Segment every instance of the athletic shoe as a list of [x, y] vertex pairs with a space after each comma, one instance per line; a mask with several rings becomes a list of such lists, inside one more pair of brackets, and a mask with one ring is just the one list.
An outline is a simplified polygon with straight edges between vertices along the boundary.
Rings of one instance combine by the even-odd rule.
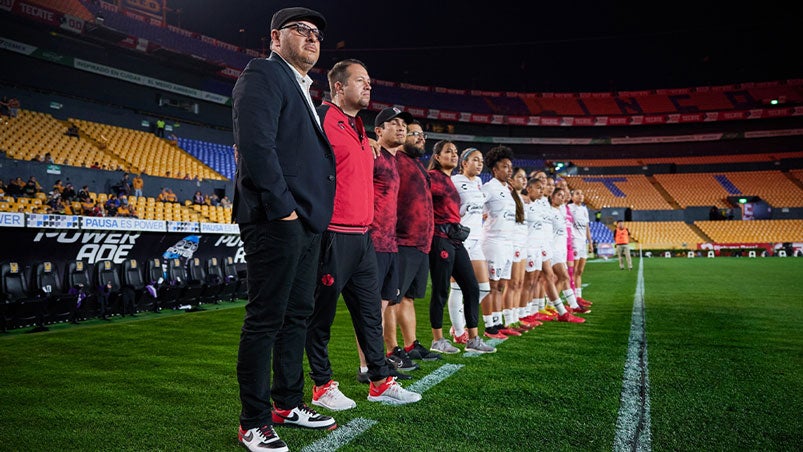
[[385, 381], [378, 385], [371, 384], [367, 400], [375, 402], [383, 402], [396, 405], [401, 405], [416, 402], [421, 400], [421, 395], [405, 389], [400, 385], [396, 381], [394, 377], [388, 377]]
[[356, 377], [358, 383], [367, 384], [371, 383], [370, 382], [370, 378], [369, 380], [368, 372], [362, 372], [358, 369]]
[[497, 351], [496, 348], [487, 344], [478, 336], [469, 339], [466, 345], [465, 350], [466, 352], [485, 353], [494, 353]]
[[263, 452], [267, 451], [274, 452], [287, 452], [289, 449], [284, 441], [281, 440], [274, 430], [272, 426], [268, 425], [264, 425], [261, 427], [245, 430], [240, 426], [238, 430], [238, 439], [241, 444], [250, 451], [255, 452]]
[[494, 327], [490, 328], [486, 328], [484, 334], [487, 337], [492, 339], [496, 339], [503, 340], [507, 339], [507, 336], [499, 332], [498, 328]]
[[554, 316], [560, 315], [559, 314], [556, 308], [548, 305], [543, 309], [548, 313], [546, 314], [551, 314]]
[[431, 346], [430, 351], [443, 353], [446, 354], [455, 354], [461, 352], [458, 348], [454, 346], [445, 338], [441, 338], [441, 339], [434, 341]]
[[583, 314], [587, 314], [591, 312], [591, 311], [592, 310], [587, 307], [579, 306], [576, 308], [572, 308], [572, 313]]
[[543, 322], [547, 322], [556, 320], [557, 319], [553, 316], [540, 311], [532, 315], [533, 320]]
[[276, 426], [284, 426], [315, 429], [322, 429], [333, 430], [338, 426], [332, 417], [320, 414], [315, 411], [303, 403], [292, 409], [280, 409], [274, 405], [272, 413], [273, 424]]
[[[388, 358], [386, 358], [389, 369], [389, 376], [395, 377], [399, 380], [409, 380], [413, 378], [413, 377], [407, 374], [400, 372], [396, 370], [395, 363]], [[357, 376], [357, 380], [359, 383], [368, 384], [370, 383], [368, 372], [360, 372], [358, 368]]]
[[397, 370], [408, 371], [416, 370], [420, 368], [419, 364], [413, 362], [408, 354], [400, 346], [396, 346], [387, 356], [388, 361], [392, 362]]
[[507, 336], [520, 336], [523, 334], [522, 333], [513, 328], [509, 327], [502, 327], [504, 328], [499, 328], [499, 333], [500, 333]]
[[535, 327], [528, 324], [527, 323], [526, 327], [524, 322], [519, 321], [516, 326], [512, 326], [508, 327], [523, 334], [524, 333], [528, 332]]
[[592, 302], [582, 298], [577, 298], [577, 301], [580, 306], [587, 307], [589, 307], [594, 303]]
[[453, 338], [453, 342], [457, 344], [466, 344], [469, 338], [468, 333], [465, 329], [463, 334], [459, 336], [456, 336], [455, 333], [454, 327], [450, 327], [450, 334], [451, 334]]
[[314, 386], [313, 389], [312, 404], [326, 408], [335, 411], [347, 410], [356, 407], [356, 402], [343, 394], [338, 388], [339, 383], [331, 379], [329, 382], [322, 386]]
[[586, 320], [583, 318], [577, 317], [567, 311], [566, 313], [558, 317], [558, 321], [562, 322], [575, 323], [584, 323]]
[[543, 324], [542, 322], [538, 320], [531, 317], [529, 317], [525, 319], [520, 319], [520, 323], [525, 327], [530, 327], [530, 330], [531, 329], [538, 326], [542, 326]]
[[437, 353], [431, 352], [422, 346], [418, 340], [415, 340], [412, 349], [407, 352], [411, 360], [412, 359], [419, 359], [425, 361], [433, 361], [441, 359], [441, 355]]

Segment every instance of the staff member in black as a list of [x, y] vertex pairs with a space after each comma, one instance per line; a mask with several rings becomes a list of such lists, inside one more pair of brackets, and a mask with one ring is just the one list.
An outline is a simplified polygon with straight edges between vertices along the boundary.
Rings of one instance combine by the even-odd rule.
[[240, 340], [237, 368], [241, 402], [239, 441], [251, 451], [280, 451], [289, 449], [273, 430], [273, 424], [320, 429], [336, 428], [335, 419], [316, 413], [303, 402], [303, 358], [307, 323], [314, 306], [313, 298], [322, 231], [326, 229], [332, 215], [335, 189], [335, 164], [332, 149], [324, 134], [309, 93], [312, 80], [307, 74], [317, 61], [326, 21], [320, 13], [306, 8], [292, 7], [277, 11], [271, 19], [271, 54], [268, 59], [252, 59], [237, 80], [233, 93], [233, 128], [238, 157], [232, 216], [240, 228], [247, 264], [248, 302]]

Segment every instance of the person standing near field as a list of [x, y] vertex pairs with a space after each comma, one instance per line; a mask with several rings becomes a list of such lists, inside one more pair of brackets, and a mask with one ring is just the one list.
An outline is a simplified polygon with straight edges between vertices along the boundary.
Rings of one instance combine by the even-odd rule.
[[623, 258], [626, 258], [628, 270], [632, 270], [632, 261], [629, 244], [630, 240], [630, 232], [624, 225], [624, 220], [617, 220], [617, 226], [614, 232], [614, 236], [616, 248], [616, 252], [619, 264], [620, 270], [624, 270], [624, 265]]

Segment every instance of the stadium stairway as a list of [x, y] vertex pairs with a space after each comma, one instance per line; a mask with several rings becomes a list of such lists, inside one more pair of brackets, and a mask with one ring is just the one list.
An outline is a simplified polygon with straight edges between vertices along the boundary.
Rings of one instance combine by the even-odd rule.
[[681, 210], [683, 209], [678, 203], [660, 183], [654, 176], [651, 175], [646, 177], [649, 181], [667, 202], [671, 205], [673, 209], [677, 210]]
[[697, 225], [693, 223], [687, 223], [689, 227], [701, 237], [708, 243], [712, 243], [716, 241], [713, 239], [707, 234]]

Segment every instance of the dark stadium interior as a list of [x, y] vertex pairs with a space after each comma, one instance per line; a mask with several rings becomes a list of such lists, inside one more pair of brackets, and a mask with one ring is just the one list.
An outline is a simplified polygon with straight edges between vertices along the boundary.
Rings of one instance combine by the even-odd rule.
[[[498, 143], [507, 143], [516, 151], [516, 164], [530, 171], [544, 168], [589, 191], [586, 202], [601, 221], [593, 226], [595, 241], [609, 241], [612, 220], [628, 219], [634, 232], [651, 238], [654, 228], [670, 238], [653, 243], [655, 249], [684, 250], [702, 243], [739, 241], [739, 237], [706, 223], [714, 210], [723, 218], [741, 219], [744, 213], [736, 198], [756, 198], [757, 218], [771, 222], [776, 235], [762, 236], [739, 228], [750, 243], [800, 243], [803, 216], [803, 60], [794, 52], [801, 6], [769, 2], [738, 7], [731, 3], [673, 4], [656, 9], [650, 4], [589, 2], [543, 3], [500, 2], [481, 10], [461, 2], [412, 2], [391, 8], [349, 1], [307, 3], [323, 12], [329, 22], [314, 78], [313, 95], [316, 102], [326, 95], [325, 71], [343, 57], [365, 61], [373, 79], [372, 107], [359, 113], [367, 125], [384, 106], [401, 106], [420, 118], [428, 134], [427, 149], [440, 139], [453, 139], [460, 149], [474, 145], [484, 151]], [[51, 187], [59, 180], [90, 188], [93, 203], [105, 203], [118, 188], [122, 172], [143, 173], [144, 193], [130, 198], [138, 217], [157, 229], [174, 223], [192, 224], [192, 229], [141, 233], [148, 246], [135, 254], [141, 265], [199, 229], [219, 227], [225, 243], [202, 237], [197, 257], [233, 260], [233, 279], [244, 266], [228, 208], [216, 201], [233, 195], [234, 162], [230, 97], [238, 73], [251, 58], [261, 56], [271, 12], [296, 2], [280, 1], [166, 0], [164, 27], [152, 24], [139, 12], [127, 13], [110, 2], [90, 0], [36, 1], [0, 8], [0, 97], [20, 100], [21, 116], [12, 119], [4, 109], [0, 149], [0, 180], [37, 178], [42, 187], [36, 196], [0, 195], [0, 215], [12, 215], [8, 221], [28, 221], [29, 228], [8, 228], [21, 239], [7, 241], [0, 260], [17, 262], [31, 275], [50, 244], [41, 240], [28, 247], [40, 227], [58, 230], [63, 220], [36, 216], [54, 214]], [[174, 305], [194, 307], [217, 292], [194, 286], [192, 301], [176, 293]], [[64, 271], [77, 254], [73, 248], [54, 258]], [[67, 203], [66, 215], [92, 215], [79, 203]], [[158, 199], [163, 187], [178, 195], [175, 204]], [[154, 136], [157, 121], [167, 122], [166, 137]], [[34, 158], [53, 152], [55, 166]], [[215, 201], [192, 202], [197, 190]], [[66, 137], [67, 127], [77, 127], [78, 136]], [[27, 325], [38, 321], [31, 315], [20, 321]], [[139, 290], [135, 298], [152, 308]], [[242, 293], [230, 287], [218, 293]]]

